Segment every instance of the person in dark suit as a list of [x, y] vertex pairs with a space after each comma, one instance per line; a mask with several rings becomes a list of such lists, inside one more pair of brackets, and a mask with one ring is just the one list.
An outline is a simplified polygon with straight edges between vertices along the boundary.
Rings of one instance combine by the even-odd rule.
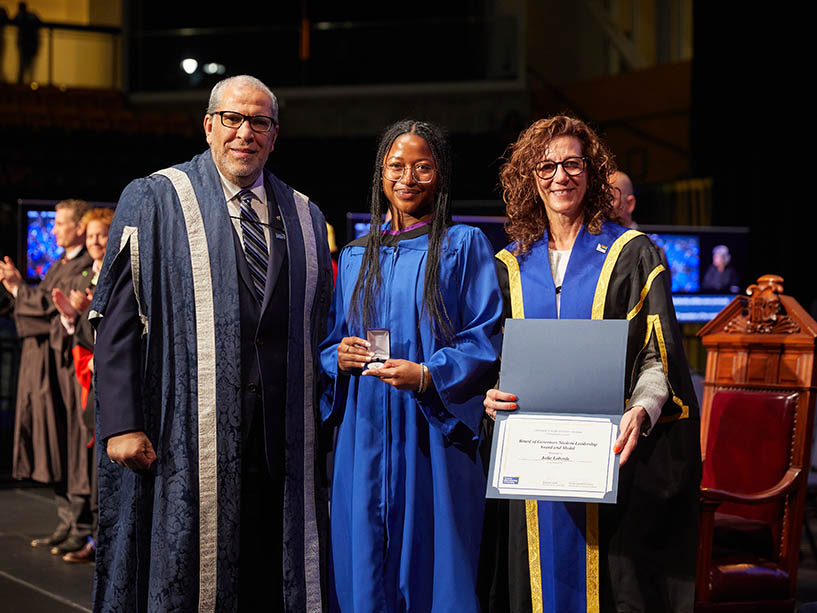
[[187, 162], [132, 182], [121, 195], [90, 317], [99, 323], [95, 351], [100, 510], [95, 590], [95, 610], [320, 610], [325, 608], [325, 535], [328, 507], [319, 446], [315, 362], [316, 344], [323, 334], [332, 285], [331, 265], [324, 218], [314, 203], [263, 168], [278, 135], [278, 105], [275, 96], [261, 81], [246, 75], [226, 79], [214, 86], [204, 123], [209, 150]]

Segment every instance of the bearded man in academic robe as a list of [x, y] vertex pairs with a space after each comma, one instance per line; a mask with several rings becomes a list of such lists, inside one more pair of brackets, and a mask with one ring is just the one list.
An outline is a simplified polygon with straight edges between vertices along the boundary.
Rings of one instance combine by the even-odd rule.
[[263, 168], [278, 136], [278, 103], [273, 93], [258, 79], [239, 75], [214, 86], [203, 125], [210, 149], [187, 162], [130, 183], [119, 200], [90, 316], [97, 325], [95, 380], [99, 450], [99, 534], [94, 595], [96, 611], [316, 611], [324, 609], [327, 500], [319, 446], [315, 364], [316, 344], [323, 334], [332, 285], [331, 264], [323, 215], [309, 199]]
[[61, 324], [59, 314], [50, 296], [56, 287], [66, 291], [74, 284], [77, 277], [90, 272], [92, 261], [85, 248], [85, 225], [80, 221], [90, 206], [87, 202], [73, 199], [57, 203], [53, 231], [58, 246], [64, 250], [62, 256], [51, 265], [42, 281], [36, 285], [23, 284], [22, 275], [7, 255], [0, 264], [0, 281], [14, 297], [14, 320], [22, 345], [17, 395], [13, 455], [13, 477], [54, 484], [58, 523], [51, 535], [35, 539], [30, 544], [35, 547], [50, 547], [53, 554], [62, 554], [80, 549], [91, 532], [91, 519], [89, 505], [90, 488], [86, 463], [84, 457], [86, 434], [82, 421], [79, 386], [75, 379], [72, 353], [73, 341]]

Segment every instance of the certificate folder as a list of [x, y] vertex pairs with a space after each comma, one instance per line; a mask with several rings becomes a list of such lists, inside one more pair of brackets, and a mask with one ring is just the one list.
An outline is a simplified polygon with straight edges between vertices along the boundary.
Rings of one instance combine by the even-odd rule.
[[507, 319], [505, 324], [499, 389], [517, 395], [518, 410], [511, 412], [499, 412], [494, 427], [487, 497], [612, 503], [616, 503], [619, 459], [612, 451], [623, 409], [628, 321], [617, 320]]

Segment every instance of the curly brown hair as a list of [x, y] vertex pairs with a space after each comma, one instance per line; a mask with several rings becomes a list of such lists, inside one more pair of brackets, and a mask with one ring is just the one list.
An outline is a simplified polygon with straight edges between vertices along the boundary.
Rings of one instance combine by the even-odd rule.
[[612, 154], [591, 128], [581, 120], [563, 115], [559, 115], [538, 120], [521, 133], [517, 140], [509, 147], [510, 155], [500, 169], [500, 181], [508, 218], [505, 228], [509, 238], [517, 243], [516, 254], [526, 253], [532, 244], [542, 238], [549, 227], [546, 211], [536, 186], [535, 164], [544, 159], [546, 150], [553, 138], [560, 136], [574, 136], [581, 142], [582, 154], [586, 158], [587, 188], [582, 204], [585, 225], [590, 233], [596, 234], [600, 233], [602, 221], [616, 219], [613, 207], [614, 193], [609, 180], [616, 167]]

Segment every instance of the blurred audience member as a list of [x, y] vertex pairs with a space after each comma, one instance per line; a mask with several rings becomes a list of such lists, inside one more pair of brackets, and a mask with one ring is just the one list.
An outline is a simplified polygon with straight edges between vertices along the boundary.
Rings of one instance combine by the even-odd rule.
[[87, 314], [105, 254], [109, 229], [113, 219], [114, 210], [110, 208], [93, 208], [81, 218], [86, 228], [86, 248], [93, 260], [92, 275], [81, 274], [77, 279], [77, 288], [70, 289], [70, 295], [66, 295], [60, 288], [53, 288], [52, 297], [55, 305], [61, 315], [63, 325], [69, 334], [73, 334], [74, 344], [72, 352], [77, 380], [81, 388], [81, 404], [85, 438], [73, 442], [83, 446], [78, 451], [86, 454], [89, 474], [90, 494], [89, 504], [92, 522], [92, 534], [88, 536], [85, 544], [80, 550], [66, 553], [62, 559], [71, 563], [82, 563], [93, 562], [95, 558], [98, 511], [95, 428], [94, 423], [94, 407], [92, 380], [94, 367], [93, 358], [94, 333]]
[[[85, 248], [85, 227], [81, 220], [90, 205], [82, 200], [67, 200], [56, 204], [56, 217], [53, 231], [58, 245], [64, 249], [62, 257], [53, 263], [39, 285], [23, 284], [21, 273], [7, 255], [0, 265], [0, 281], [15, 298], [14, 320], [22, 345], [17, 397], [13, 455], [13, 477], [54, 484], [57, 505], [58, 523], [52, 535], [31, 541], [32, 547], [50, 547], [53, 554], [58, 555], [81, 549], [91, 531], [88, 497], [89, 487], [86, 454], [71, 453], [77, 446], [68, 443], [83, 436], [79, 404], [79, 387], [76, 382], [72, 357], [72, 340], [63, 327], [51, 296], [53, 288], [70, 288], [77, 276], [90, 269], [92, 261]], [[83, 497], [70, 494], [77, 491], [87, 492]]]

